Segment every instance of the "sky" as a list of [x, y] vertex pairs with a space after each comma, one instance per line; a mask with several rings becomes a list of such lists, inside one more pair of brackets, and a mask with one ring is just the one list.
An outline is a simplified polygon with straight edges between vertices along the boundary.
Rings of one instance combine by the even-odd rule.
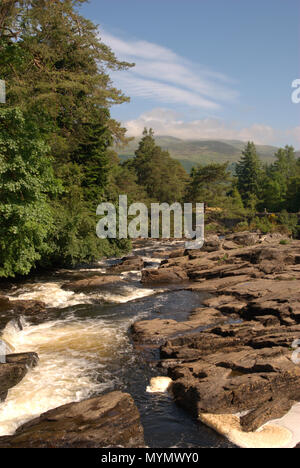
[[157, 135], [166, 135], [186, 139], [208, 139], [251, 140], [258, 144], [284, 145], [290, 143], [300, 150], [300, 105], [292, 102], [292, 82], [300, 77], [300, 0], [95, 0], [91, 0], [81, 8], [81, 13], [99, 25], [99, 34], [104, 43], [110, 46], [118, 58], [136, 64], [131, 70], [111, 73], [113, 83], [131, 98], [130, 102], [111, 108], [112, 116], [123, 123], [130, 136], [140, 136], [144, 127], [152, 127]]

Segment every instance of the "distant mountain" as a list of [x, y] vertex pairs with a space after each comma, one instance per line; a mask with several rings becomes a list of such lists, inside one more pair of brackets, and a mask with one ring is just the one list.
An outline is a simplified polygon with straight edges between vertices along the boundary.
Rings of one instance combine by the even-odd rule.
[[[242, 141], [234, 140], [184, 140], [168, 136], [157, 136], [155, 139], [157, 144], [165, 150], [168, 150], [171, 156], [175, 159], [179, 160], [189, 173], [192, 167], [198, 164], [208, 164], [213, 162], [224, 163], [228, 161], [232, 167], [240, 160], [242, 152], [246, 143]], [[274, 155], [278, 148], [273, 146], [257, 145], [257, 151], [261, 159], [265, 163], [270, 163], [274, 161]], [[123, 161], [133, 157], [138, 146], [139, 138], [136, 138], [130, 142], [128, 146], [118, 151], [119, 157]]]

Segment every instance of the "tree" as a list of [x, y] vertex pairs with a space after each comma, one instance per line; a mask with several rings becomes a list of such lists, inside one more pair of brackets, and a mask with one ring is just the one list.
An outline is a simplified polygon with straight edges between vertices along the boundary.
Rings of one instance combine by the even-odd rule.
[[127, 166], [133, 169], [137, 176], [137, 181], [140, 186], [144, 187], [149, 198], [157, 201], [171, 203], [182, 200], [184, 194], [185, 186], [187, 179], [187, 173], [178, 161], [172, 159], [167, 151], [163, 151], [155, 142], [153, 130], [149, 130], [145, 129], [134, 159], [128, 162]]
[[291, 203], [291, 192], [293, 189], [291, 182], [296, 176], [297, 180], [297, 162], [294, 148], [290, 146], [286, 146], [285, 148], [280, 148], [275, 154], [276, 161], [265, 169], [261, 183], [262, 193], [260, 206], [272, 212], [279, 212], [285, 209], [290, 209]]
[[[0, 7], [0, 45], [1, 77], [7, 81], [7, 109], [13, 108], [18, 104], [25, 118], [39, 129], [40, 138], [50, 147], [56, 176], [63, 180], [63, 190], [55, 199], [53, 204], [56, 212], [54, 230], [49, 236], [48, 243], [53, 254], [53, 261], [58, 265], [60, 257], [62, 265], [95, 259], [116, 246], [115, 254], [118, 249], [117, 243], [112, 241], [110, 245], [96, 238], [96, 208], [107, 192], [111, 167], [109, 158], [112, 142], [126, 141], [124, 128], [110, 116], [110, 107], [115, 104], [120, 104], [129, 100], [122, 92], [114, 87], [109, 75], [109, 71], [126, 69], [132, 65], [118, 60], [112, 51], [100, 39], [98, 27], [80, 15], [77, 9], [87, 0], [31, 0], [15, 1], [5, 0]], [[51, 251], [42, 259], [51, 264]], [[77, 200], [77, 215], [75, 215], [75, 200]]]
[[238, 179], [237, 184], [238, 189], [242, 197], [244, 203], [246, 207], [250, 207], [250, 206], [254, 209], [259, 200], [260, 190], [260, 181], [262, 172], [261, 169], [261, 164], [258, 156], [256, 150], [255, 144], [249, 141], [246, 146], [241, 159], [238, 163], [236, 167], [236, 174]]
[[187, 186], [185, 198], [187, 202], [193, 202], [206, 203], [206, 205], [213, 207], [219, 207], [223, 206], [226, 199], [228, 190], [230, 189], [231, 183], [230, 175], [228, 169], [228, 163], [222, 164], [213, 163], [205, 166], [200, 166], [192, 169], [189, 182]]
[[60, 191], [60, 185], [54, 176], [49, 155], [49, 148], [41, 138], [38, 130], [32, 122], [26, 120], [19, 109], [0, 109], [0, 216], [1, 220], [0, 227], [0, 277], [6, 277], [28, 273], [40, 258], [47, 253], [49, 248], [47, 238], [53, 227], [54, 222], [52, 209], [49, 199]]

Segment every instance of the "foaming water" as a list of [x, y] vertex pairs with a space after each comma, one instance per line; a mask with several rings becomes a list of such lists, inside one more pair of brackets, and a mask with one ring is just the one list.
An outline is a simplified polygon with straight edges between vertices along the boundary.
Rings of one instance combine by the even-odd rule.
[[106, 291], [94, 293], [90, 294], [90, 297], [96, 300], [101, 300], [106, 302], [120, 304], [125, 303], [139, 299], [159, 293], [165, 290], [156, 290], [126, 285], [126, 286], [119, 287], [117, 291]]
[[12, 322], [8, 324], [3, 334], [3, 338], [13, 346], [16, 352], [36, 352], [39, 356], [39, 362], [37, 367], [29, 371], [25, 378], [16, 386], [10, 390], [6, 401], [0, 404], [0, 435], [6, 435], [13, 434], [18, 426], [48, 410], [73, 401], [80, 401], [92, 395], [113, 387], [116, 383], [107, 369], [113, 360], [117, 359], [118, 349], [128, 346], [125, 327], [114, 327], [101, 320], [94, 320], [76, 321], [69, 320], [65, 321], [55, 321], [33, 326], [23, 323], [23, 330], [19, 330]]
[[26, 284], [23, 288], [12, 295], [8, 296], [10, 300], [34, 300], [41, 301], [45, 303], [47, 307], [56, 308], [63, 308], [73, 306], [84, 303], [90, 303], [90, 298], [86, 295], [82, 293], [75, 293], [71, 291], [66, 291], [61, 288], [61, 283], [51, 282], [43, 283]]
[[296, 403], [291, 409], [285, 416], [280, 419], [274, 420], [265, 425], [266, 428], [270, 425], [276, 426], [280, 428], [284, 428], [289, 431], [292, 435], [292, 439], [286, 444], [281, 447], [284, 448], [294, 448], [300, 441], [300, 423], [299, 425], [300, 417], [300, 403]]
[[242, 448], [281, 448], [288, 445], [292, 440], [292, 433], [287, 428], [270, 424], [266, 425], [257, 431], [253, 432], [244, 432], [241, 427], [239, 417], [235, 415], [222, 414], [224, 415], [216, 414], [200, 414], [200, 420], [218, 432], [226, 437], [232, 442]]
[[[134, 271], [121, 273], [123, 282], [83, 293], [62, 290], [62, 284], [69, 280], [87, 278], [96, 271], [100, 274], [104, 274], [107, 267], [120, 263], [120, 259], [109, 259], [98, 263], [96, 268], [83, 268], [79, 270], [61, 270], [52, 275], [46, 275], [31, 284], [26, 283], [11, 293], [10, 299], [39, 300], [43, 301], [47, 307], [55, 309], [54, 319], [51, 311], [52, 321], [38, 325], [32, 325], [23, 321], [23, 331], [10, 322], [4, 331], [3, 337], [14, 348], [14, 352], [36, 352], [40, 359], [36, 368], [29, 370], [25, 378], [15, 387], [9, 391], [7, 399], [0, 404], [0, 435], [11, 435], [22, 424], [48, 410], [73, 401], [78, 401], [116, 389], [131, 393], [140, 412], [145, 434], [146, 444], [151, 447], [225, 447], [232, 446], [229, 442], [207, 427], [192, 420], [189, 415], [176, 405], [170, 395], [162, 392], [163, 388], [157, 393], [147, 393], [147, 387], [153, 378], [160, 377], [156, 382], [166, 378], [161, 376], [162, 371], [144, 362], [140, 354], [135, 351], [130, 339], [129, 326], [137, 320], [156, 318], [176, 318], [176, 320], [186, 320], [189, 313], [200, 304], [205, 295], [189, 291], [149, 288], [145, 288], [140, 284], [141, 272]], [[151, 257], [151, 251], [163, 246], [168, 250], [171, 243], [144, 243], [136, 253], [145, 257], [150, 266], [155, 267], [160, 263], [159, 253]], [[173, 242], [173, 247], [178, 247], [178, 242]], [[153, 360], [157, 359], [154, 351]]]
[[[48, 308], [57, 308], [61, 309], [74, 306], [81, 304], [90, 304], [96, 301], [114, 303], [124, 303], [152, 295], [157, 293], [157, 290], [142, 288], [138, 283], [134, 284], [122, 285], [112, 288], [108, 286], [92, 292], [88, 294], [82, 293], [77, 293], [65, 290], [61, 287], [63, 283], [46, 282], [44, 283], [26, 284], [23, 288], [12, 295], [8, 295], [10, 300], [36, 300], [44, 302]], [[139, 281], [140, 277], [140, 272], [127, 272], [127, 276], [123, 275], [124, 278], [133, 281]], [[159, 289], [159, 292], [164, 291]]]

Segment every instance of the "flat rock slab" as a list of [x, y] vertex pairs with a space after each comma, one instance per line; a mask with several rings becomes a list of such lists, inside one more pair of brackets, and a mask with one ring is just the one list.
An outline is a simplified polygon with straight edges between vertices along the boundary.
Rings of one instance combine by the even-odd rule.
[[154, 344], [156, 343], [161, 344], [168, 339], [177, 335], [190, 333], [194, 333], [199, 329], [205, 329], [228, 321], [228, 317], [224, 315], [215, 309], [211, 308], [197, 308], [190, 315], [189, 320], [180, 322], [170, 319], [161, 319], [145, 320], [134, 323], [132, 327], [133, 339], [140, 344]]
[[[190, 411], [196, 418], [200, 413], [232, 414], [257, 409], [244, 422], [244, 427], [248, 430], [259, 427], [260, 423], [281, 416], [285, 408], [289, 409], [295, 401], [300, 401], [300, 367], [292, 362], [292, 344], [295, 339], [300, 338], [300, 326], [289, 327], [267, 328], [255, 322], [247, 322], [236, 326], [224, 325], [209, 331], [192, 335], [175, 338], [166, 343], [161, 349], [161, 359], [167, 359], [169, 364], [172, 360], [180, 364], [176, 366], [168, 365], [169, 375], [174, 381], [172, 388], [176, 401], [182, 406]], [[258, 410], [264, 405], [268, 408], [263, 411]]]
[[106, 447], [113, 448], [123, 447], [128, 448], [145, 447], [143, 429], [141, 425], [139, 413], [131, 396], [117, 391], [77, 403], [71, 403], [49, 411], [18, 428], [13, 436], [0, 437], [0, 448], [102, 448]]

